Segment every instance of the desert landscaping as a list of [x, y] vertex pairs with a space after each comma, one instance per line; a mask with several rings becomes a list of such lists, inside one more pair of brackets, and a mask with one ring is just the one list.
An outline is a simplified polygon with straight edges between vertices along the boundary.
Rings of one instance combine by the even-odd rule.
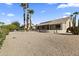
[[1, 49], [0, 50], [0, 55], [5, 56], [49, 56], [47, 55], [54, 56], [65, 56], [63, 55], [68, 56], [72, 56], [73, 55], [78, 56], [79, 54], [79, 35], [65, 34], [59, 34], [47, 33], [43, 33], [31, 31], [32, 32], [10, 32], [9, 35], [8, 34]]
[[[1, 9], [0, 11], [1, 15], [0, 16], [1, 16], [0, 25], [0, 56], [79, 56], [79, 8], [76, 6], [79, 5], [79, 4], [74, 4], [58, 3], [52, 4], [52, 6], [50, 6], [50, 5], [46, 3], [47, 4], [43, 3], [34, 3], [36, 4], [30, 3], [12, 3], [10, 4], [0, 4]], [[66, 5], [65, 6], [63, 9], [62, 5]], [[76, 9], [77, 7], [78, 11], [74, 9]], [[69, 7], [69, 9], [66, 8]], [[44, 10], [42, 9], [43, 7], [44, 9]], [[5, 11], [8, 10], [7, 12]], [[66, 11], [68, 10], [69, 12]], [[11, 7], [8, 7], [9, 6]], [[59, 11], [60, 10], [62, 11]], [[15, 12], [16, 11], [18, 12]]]

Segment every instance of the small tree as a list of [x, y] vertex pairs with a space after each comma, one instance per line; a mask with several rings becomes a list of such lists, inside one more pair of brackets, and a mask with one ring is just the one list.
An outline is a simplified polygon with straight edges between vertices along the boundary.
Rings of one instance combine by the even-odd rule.
[[17, 22], [14, 22], [11, 24], [16, 26], [16, 30], [19, 30], [20, 27], [20, 23], [16, 21]]
[[9, 30], [12, 31], [13, 31], [17, 29], [17, 26], [13, 24], [9, 24], [11, 25], [8, 25]]

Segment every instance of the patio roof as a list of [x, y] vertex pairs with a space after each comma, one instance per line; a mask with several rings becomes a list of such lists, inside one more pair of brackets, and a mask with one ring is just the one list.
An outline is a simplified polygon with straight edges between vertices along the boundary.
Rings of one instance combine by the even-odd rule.
[[61, 18], [54, 20], [43, 22], [37, 25], [38, 26], [47, 25], [58, 24], [64, 23], [69, 19], [71, 18], [69, 17], [64, 17], [66, 18]]

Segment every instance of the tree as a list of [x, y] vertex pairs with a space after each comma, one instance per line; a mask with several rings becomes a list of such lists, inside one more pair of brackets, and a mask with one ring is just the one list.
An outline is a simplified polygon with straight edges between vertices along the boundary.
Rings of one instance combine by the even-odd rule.
[[11, 24], [16, 26], [16, 30], [19, 30], [20, 26], [20, 23], [16, 21], [14, 22], [11, 23]]
[[[26, 17], [25, 16], [26, 12], [25, 14], [27, 7], [28, 9], [28, 3], [21, 3], [22, 8], [23, 6], [24, 15], [23, 13], [24, 21], [24, 30], [25, 28], [25, 22], [26, 18], [25, 20]], [[28, 20], [27, 19], [27, 24], [28, 24]], [[28, 25], [27, 26], [28, 29]]]
[[73, 26], [68, 28], [67, 31], [68, 32], [69, 30], [72, 34], [77, 35], [79, 34], [79, 19], [78, 22], [78, 28], [76, 25], [76, 18], [79, 13], [79, 12], [74, 12], [71, 16], [71, 17], [73, 20]]
[[79, 12], [74, 12], [73, 15], [74, 16], [73, 19], [73, 27], [77, 26], [76, 25], [76, 18], [79, 13]]
[[32, 9], [30, 9], [28, 10], [30, 22], [30, 29], [32, 29], [32, 22], [31, 17], [34, 12]]
[[[71, 22], [72, 20], [72, 25], [73, 23], [73, 15], [71, 13], [70, 18]], [[71, 23], [69, 21], [69, 27], [71, 27]]]
[[18, 27], [20, 27], [20, 23], [16, 21], [11, 23], [12, 24], [13, 24], [17, 26]]
[[11, 25], [8, 25], [9, 31], [13, 31], [17, 29], [17, 26], [13, 24], [9, 24]]

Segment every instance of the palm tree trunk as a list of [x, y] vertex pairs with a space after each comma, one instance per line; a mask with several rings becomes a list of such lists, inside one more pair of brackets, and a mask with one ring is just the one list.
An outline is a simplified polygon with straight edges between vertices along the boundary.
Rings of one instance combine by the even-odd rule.
[[28, 27], [29, 23], [28, 25], [29, 18], [28, 7], [29, 9], [29, 4], [27, 2], [27, 21], [26, 19], [27, 26], [27, 30], [28, 32]]
[[27, 31], [28, 29], [29, 23], [28, 25], [29, 18], [29, 14], [27, 12], [27, 21], [26, 19], [27, 25]]
[[73, 19], [73, 27], [76, 27], [76, 14]]
[[25, 8], [24, 11], [24, 16], [23, 14], [24, 20], [24, 31], [25, 29]]
[[31, 18], [31, 13], [30, 16], [30, 31], [32, 29], [31, 26], [32, 23]]

